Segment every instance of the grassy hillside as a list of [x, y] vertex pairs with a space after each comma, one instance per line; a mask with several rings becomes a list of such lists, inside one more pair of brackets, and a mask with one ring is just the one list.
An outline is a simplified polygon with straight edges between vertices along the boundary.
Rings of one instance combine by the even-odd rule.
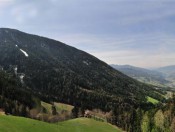
[[148, 96], [147, 99], [147, 101], [152, 103], [155, 104], [159, 103], [159, 101], [153, 98]]
[[67, 110], [65, 111], [71, 112], [74, 107], [74, 106], [62, 103], [60, 103], [54, 102], [54, 104], [56, 107], [57, 111], [61, 112], [63, 110]]
[[61, 122], [57, 124], [51, 124], [35, 120], [20, 117], [8, 116], [0, 116], [0, 131], [3, 132], [42, 132], [98, 132], [96, 131], [105, 132], [120, 132], [122, 131], [113, 126], [109, 124], [103, 122], [99, 122], [91, 119], [83, 118], [79, 118], [67, 121]]
[[[74, 106], [62, 103], [60, 103], [54, 102], [54, 106], [56, 107], [57, 112], [59, 112], [66, 111], [71, 112], [74, 107]], [[48, 103], [41, 101], [41, 105], [46, 109], [48, 113], [52, 113], [52, 105]]]

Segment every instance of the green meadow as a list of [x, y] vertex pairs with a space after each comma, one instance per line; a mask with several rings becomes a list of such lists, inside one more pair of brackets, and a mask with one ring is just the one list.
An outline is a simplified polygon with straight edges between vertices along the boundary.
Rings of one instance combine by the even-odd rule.
[[159, 103], [159, 101], [153, 98], [148, 96], [147, 98], [147, 102], [151, 102], [151, 103], [155, 104]]
[[21, 117], [9, 116], [1, 115], [0, 118], [0, 132], [121, 132], [121, 130], [116, 127], [109, 124], [105, 122], [101, 122], [86, 118], [79, 118], [53, 124], [48, 123], [31, 119]]

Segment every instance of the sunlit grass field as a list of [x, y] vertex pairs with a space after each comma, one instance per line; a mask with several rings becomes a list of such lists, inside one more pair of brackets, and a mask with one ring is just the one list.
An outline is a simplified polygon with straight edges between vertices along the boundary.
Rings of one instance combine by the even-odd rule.
[[116, 127], [104, 122], [99, 122], [92, 119], [84, 118], [80, 118], [74, 119], [67, 121], [61, 122], [54, 124], [47, 123], [31, 119], [21, 117], [9, 116], [1, 115], [0, 118], [0, 132], [121, 132], [121, 130], [120, 130]]

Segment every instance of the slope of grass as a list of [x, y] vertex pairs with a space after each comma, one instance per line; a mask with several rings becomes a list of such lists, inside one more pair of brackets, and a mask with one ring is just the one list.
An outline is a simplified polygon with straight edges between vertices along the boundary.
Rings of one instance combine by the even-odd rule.
[[0, 116], [0, 132], [47, 132], [51, 131], [55, 132], [57, 131], [57, 127], [54, 126], [56, 125], [46, 123], [44, 122], [34, 120], [20, 117], [8, 116]]
[[41, 105], [48, 111], [46, 112], [51, 114], [52, 112], [52, 105], [48, 103], [41, 101]]
[[148, 132], [149, 130], [150, 121], [149, 120], [148, 113], [146, 112], [143, 117], [141, 127], [143, 132]]
[[0, 132], [99, 132], [122, 132], [119, 129], [109, 124], [103, 122], [99, 122], [91, 119], [83, 118], [79, 118], [67, 121], [62, 122], [55, 124], [51, 124], [35, 120], [25, 118], [21, 117], [7, 116], [0, 116]]
[[147, 102], [151, 102], [151, 103], [155, 104], [159, 103], [159, 101], [151, 97], [147, 96]]
[[114, 126], [111, 125], [104, 122], [99, 122], [92, 119], [83, 118], [79, 118], [77, 119], [71, 120], [59, 123], [59, 125], [63, 125], [66, 129], [67, 127], [67, 131], [70, 132], [121, 132], [121, 130], [120, 130]]
[[[64, 110], [70, 112], [71, 112], [74, 107], [74, 106], [62, 103], [60, 103], [54, 102], [54, 106], [56, 107], [57, 112], [60, 112]], [[51, 114], [52, 112], [52, 105], [48, 103], [41, 101], [41, 105], [47, 110], [47, 113]]]
[[74, 107], [74, 106], [62, 103], [58, 103], [54, 102], [54, 106], [55, 105], [58, 112], [61, 112], [63, 110], [67, 110], [65, 111], [71, 112]]

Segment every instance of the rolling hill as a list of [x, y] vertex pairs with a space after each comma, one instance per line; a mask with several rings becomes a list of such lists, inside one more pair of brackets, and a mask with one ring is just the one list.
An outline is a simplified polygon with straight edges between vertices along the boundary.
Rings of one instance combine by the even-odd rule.
[[160, 72], [165, 75], [166, 79], [170, 81], [169, 86], [171, 87], [175, 87], [175, 65], [170, 65], [172, 66], [159, 67], [161, 68], [154, 69], [159, 72]]
[[160, 72], [165, 73], [167, 74], [171, 72], [174, 73], [175, 71], [175, 65], [169, 65], [171, 66], [167, 66], [154, 69], [158, 71]]
[[96, 131], [105, 132], [121, 132], [121, 130], [116, 127], [104, 122], [99, 122], [92, 119], [84, 118], [79, 118], [67, 121], [56, 123], [58, 124], [51, 124], [39, 121], [21, 117], [7, 116], [0, 116], [0, 131], [3, 132], [43, 132], [98, 132]]
[[158, 86], [163, 87], [175, 87], [174, 82], [175, 78], [174, 74], [175, 72], [175, 68], [174, 66], [170, 66], [159, 68], [153, 69], [151, 70], [143, 68], [133, 66], [129, 65], [116, 65], [112, 64], [111, 66], [117, 70], [118, 70], [127, 75], [141, 82]]

